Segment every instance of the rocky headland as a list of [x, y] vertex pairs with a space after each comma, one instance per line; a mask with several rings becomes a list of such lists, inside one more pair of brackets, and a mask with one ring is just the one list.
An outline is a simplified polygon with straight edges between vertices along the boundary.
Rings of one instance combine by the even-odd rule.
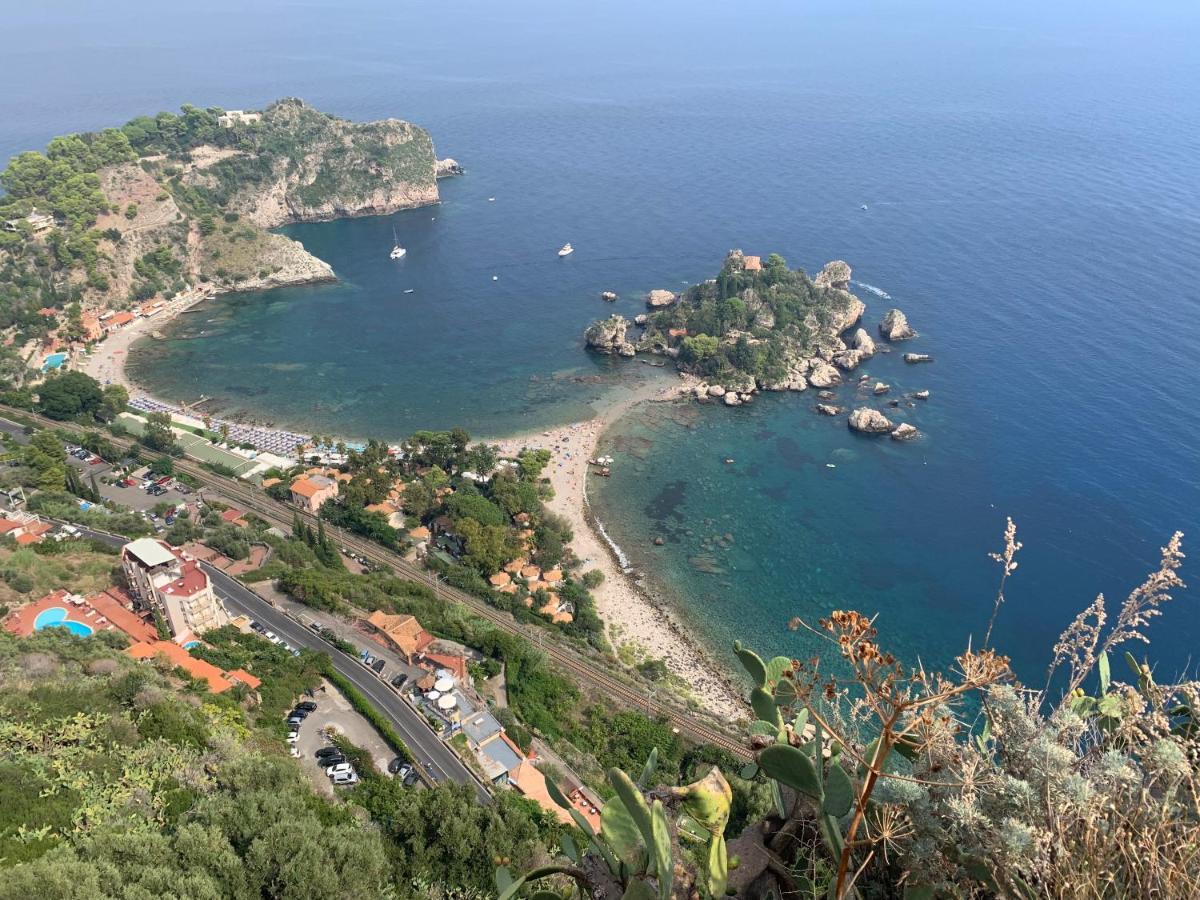
[[[8, 194], [0, 199], [0, 218], [18, 223], [0, 242], [0, 268], [4, 279], [25, 285], [31, 302], [48, 306], [27, 285], [40, 283], [63, 305], [73, 301], [98, 312], [176, 296], [252, 290], [333, 280], [335, 272], [293, 240], [268, 230], [284, 224], [383, 214], [439, 202], [437, 179], [463, 172], [456, 160], [437, 160], [428, 131], [397, 118], [361, 124], [334, 117], [289, 97], [256, 112], [184, 107], [181, 116], [167, 113], [135, 119], [118, 129], [54, 139], [46, 153], [21, 153], [3, 175]], [[22, 298], [0, 282], [0, 299], [19, 303]], [[68, 254], [39, 252], [57, 241], [72, 249]], [[20, 215], [31, 225], [22, 230]]]

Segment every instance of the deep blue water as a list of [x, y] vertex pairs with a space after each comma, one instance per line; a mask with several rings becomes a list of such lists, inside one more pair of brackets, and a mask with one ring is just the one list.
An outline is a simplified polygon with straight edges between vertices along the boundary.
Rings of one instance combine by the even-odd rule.
[[[440, 154], [457, 157], [470, 174], [443, 187], [444, 205], [432, 210], [289, 230], [338, 270], [342, 284], [223, 302], [143, 375], [169, 396], [211, 393], [250, 413], [343, 433], [399, 434], [419, 426], [464, 423], [491, 434], [579, 418], [612, 378], [611, 365], [580, 354], [580, 334], [605, 288], [622, 292], [621, 312], [637, 311], [636, 292], [711, 276], [728, 248], [780, 253], [808, 269], [845, 257], [860, 281], [887, 290], [892, 302], [862, 291], [871, 327], [891, 302], [905, 309], [936, 364], [914, 369], [889, 356], [866, 367], [899, 389], [930, 388], [933, 398], [910, 416], [928, 437], [908, 447], [857, 438], [811, 412], [812, 395], [764, 399], [748, 409], [659, 409], [623, 422], [612, 440], [621, 455], [613, 479], [596, 487], [595, 505], [627, 552], [680, 600], [702, 634], [719, 643], [734, 635], [792, 653], [803, 645], [783, 627], [792, 614], [814, 618], [839, 605], [877, 612], [888, 642], [939, 663], [987, 622], [1004, 515], [1016, 518], [1026, 548], [998, 625], [998, 642], [1036, 682], [1054, 635], [1099, 590], [1117, 602], [1155, 562], [1158, 548], [1176, 527], [1200, 535], [1197, 272], [1200, 237], [1200, 9], [1190, 3], [756, 3], [462, 4], [424, 8], [383, 2], [209, 3], [204, 16], [119, 1], [100, 8], [78, 2], [6, 12], [9, 80], [0, 92], [0, 158], [66, 130], [99, 127], [185, 102], [250, 108], [287, 94], [353, 119], [398, 115], [430, 128]], [[1182, 595], [1154, 632], [1153, 656], [1171, 673], [1188, 664], [1200, 621], [1196, 593]], [[712, 551], [722, 575], [695, 571], [704, 536], [733, 534], [733, 548]], [[386, 258], [393, 223], [412, 252], [399, 268]], [[552, 254], [567, 239], [579, 249], [568, 261]]]

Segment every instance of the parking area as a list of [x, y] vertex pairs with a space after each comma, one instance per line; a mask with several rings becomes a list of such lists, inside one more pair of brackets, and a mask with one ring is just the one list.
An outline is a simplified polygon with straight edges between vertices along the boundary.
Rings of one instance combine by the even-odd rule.
[[389, 765], [395, 755], [367, 720], [353, 710], [346, 698], [332, 685], [323, 681], [312, 699], [318, 706], [300, 725], [296, 746], [301, 767], [312, 779], [319, 790], [330, 796], [336, 790], [324, 769], [318, 765], [317, 751], [333, 745], [325, 731], [330, 731], [342, 735], [369, 755], [379, 773], [387, 775]]

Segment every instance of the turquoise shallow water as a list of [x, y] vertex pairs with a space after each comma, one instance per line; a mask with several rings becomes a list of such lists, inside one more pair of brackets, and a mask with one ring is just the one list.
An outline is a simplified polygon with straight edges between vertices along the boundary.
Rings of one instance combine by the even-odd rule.
[[[201, 22], [185, 11], [159, 10], [152, 28], [129, 0], [96, 9], [77, 1], [44, 27], [45, 11], [10, 13], [12, 67], [41, 74], [28, 91], [0, 93], [0, 157], [72, 128], [93, 127], [189, 101], [247, 108], [289, 93], [354, 119], [399, 115], [429, 127], [440, 153], [459, 158], [470, 174], [444, 186], [444, 205], [385, 218], [288, 229], [338, 271], [341, 284], [223, 300], [186, 319], [174, 341], [137, 360], [138, 374], [169, 400], [209, 393], [249, 415], [342, 433], [396, 435], [416, 427], [465, 423], [495, 434], [583, 417], [617, 377], [647, 368], [586, 357], [579, 338], [606, 288], [621, 292], [620, 312], [636, 313], [638, 292], [711, 276], [729, 247], [782, 254], [810, 270], [839, 256], [892, 301], [861, 288], [871, 328], [891, 303], [906, 311], [936, 363], [916, 370], [888, 357], [867, 367], [899, 389], [930, 388], [932, 400], [912, 415], [927, 439], [906, 447], [858, 438], [811, 411], [812, 395], [766, 398], [747, 409], [656, 409], [621, 423], [612, 437], [617, 472], [594, 489], [595, 506], [627, 553], [687, 610], [698, 632], [720, 646], [735, 635], [776, 650], [802, 649], [786, 620], [850, 605], [874, 613], [894, 645], [937, 664], [986, 624], [1005, 514], [1015, 517], [1026, 545], [997, 634], [1025, 676], [1037, 681], [1055, 633], [1100, 590], [1116, 600], [1142, 577], [1173, 528], [1200, 535], [1200, 420], [1195, 417], [1200, 196], [1200, 12], [1193, 3], [879, 3], [749, 4], [462, 5], [451, 22], [378, 2], [215, 4]], [[1189, 664], [1200, 619], [1193, 590], [1155, 627], [1153, 655], [1171, 674]], [[733, 547], [709, 552], [719, 575], [696, 570], [703, 538], [730, 533]], [[411, 256], [398, 267], [386, 258], [394, 223]], [[566, 261], [552, 255], [568, 239], [579, 249]]]

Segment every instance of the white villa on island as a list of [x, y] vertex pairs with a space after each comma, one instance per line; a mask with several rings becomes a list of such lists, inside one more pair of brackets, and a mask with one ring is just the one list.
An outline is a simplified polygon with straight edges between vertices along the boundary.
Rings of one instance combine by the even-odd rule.
[[238, 124], [250, 124], [259, 122], [263, 115], [259, 112], [248, 112], [241, 110], [228, 110], [222, 115], [218, 117], [218, 124], [223, 127], [230, 128]]

